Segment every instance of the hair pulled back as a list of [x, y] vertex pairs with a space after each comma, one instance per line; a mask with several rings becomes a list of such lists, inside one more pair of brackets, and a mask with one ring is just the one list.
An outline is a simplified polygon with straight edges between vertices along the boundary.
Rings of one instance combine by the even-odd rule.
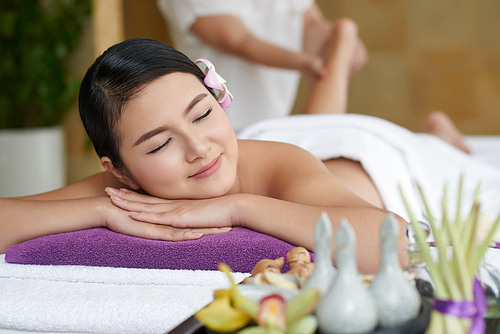
[[[203, 84], [204, 74], [187, 56], [171, 47], [155, 40], [142, 38], [133, 38], [112, 46], [96, 59], [83, 78], [79, 93], [79, 112], [86, 131], [90, 138], [99, 157], [108, 156], [116, 168], [121, 168], [123, 164], [119, 151], [121, 138], [117, 127], [124, 105], [147, 84], [164, 75], [176, 72], [190, 73], [196, 76]], [[212, 88], [204, 86], [213, 94]]]

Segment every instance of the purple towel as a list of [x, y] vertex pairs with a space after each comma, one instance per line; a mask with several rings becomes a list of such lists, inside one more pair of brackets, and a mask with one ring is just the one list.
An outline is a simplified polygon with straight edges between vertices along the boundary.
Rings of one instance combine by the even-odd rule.
[[[5, 258], [7, 262], [23, 264], [54, 265], [76, 265], [163, 269], [210, 270], [218, 270], [218, 263], [225, 262], [234, 272], [250, 272], [258, 261], [262, 259], [275, 259], [283, 256], [295, 246], [274, 237], [247, 229], [240, 228], [218, 235], [207, 235], [197, 240], [172, 242], [152, 240], [129, 236], [114, 232], [104, 228], [96, 228], [85, 230], [44, 236], [12, 246], [7, 249]], [[290, 268], [285, 264], [281, 271], [286, 272]]]

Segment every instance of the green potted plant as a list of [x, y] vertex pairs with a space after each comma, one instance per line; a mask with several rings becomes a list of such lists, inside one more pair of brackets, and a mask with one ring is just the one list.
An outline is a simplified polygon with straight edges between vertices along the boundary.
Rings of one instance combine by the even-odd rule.
[[[10, 0], [0, 2], [0, 197], [24, 195], [49, 190], [63, 185], [65, 181], [64, 162], [64, 139], [61, 124], [69, 108], [75, 101], [78, 91], [80, 78], [69, 73], [67, 66], [67, 60], [70, 54], [80, 42], [84, 20], [90, 12], [90, 0]], [[59, 166], [44, 165], [52, 160], [58, 162]], [[49, 180], [51, 174], [56, 174], [57, 180], [53, 182]], [[42, 159], [38, 162], [29, 160], [37, 157]], [[46, 147], [54, 149], [54, 152], [46, 151]], [[31, 165], [34, 169], [28, 170]], [[14, 175], [19, 171], [19, 176]], [[32, 190], [27, 189], [33, 186]]]

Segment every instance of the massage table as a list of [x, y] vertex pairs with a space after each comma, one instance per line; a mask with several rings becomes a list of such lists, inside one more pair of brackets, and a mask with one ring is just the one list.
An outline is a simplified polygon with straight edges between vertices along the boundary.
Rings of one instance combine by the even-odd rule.
[[[105, 256], [89, 249], [96, 238], [102, 238], [108, 245], [117, 236], [107, 235], [108, 231], [97, 231], [94, 237], [86, 231], [81, 239], [88, 240], [88, 245], [71, 245], [71, 238], [62, 239], [67, 244], [51, 249], [51, 240], [55, 240], [52, 235], [46, 243], [41, 242], [32, 247], [38, 253], [29, 255], [30, 246], [25, 247], [25, 255], [43, 263], [43, 256], [37, 257], [39, 253], [50, 252], [56, 260], [50, 265], [22, 264], [22, 248], [16, 249], [17, 263], [7, 263], [5, 254], [0, 254], [0, 333], [36, 333], [167, 333], [192, 315], [212, 300], [214, 290], [229, 287], [228, 279], [215, 267], [219, 259], [227, 260], [232, 256], [219, 249], [211, 249], [212, 255], [204, 255], [203, 248], [193, 251], [201, 262], [208, 262], [207, 267], [192, 265], [187, 257], [174, 264], [180, 269], [169, 269], [148, 258], [152, 255], [132, 246], [132, 253], [127, 253], [131, 238], [122, 243], [118, 241], [103, 252]], [[228, 252], [239, 252], [253, 245], [237, 246], [244, 239], [249, 239], [247, 233], [262, 239], [258, 251], [241, 254], [242, 258], [233, 263], [235, 280], [239, 282], [249, 275], [250, 270], [259, 258], [277, 258], [293, 245], [284, 244], [266, 248], [267, 243], [281, 242], [269, 239], [252, 231], [245, 231], [234, 244], [228, 246]], [[500, 173], [500, 136], [467, 136], [466, 141], [472, 151], [472, 155]], [[484, 259], [490, 265], [500, 269], [500, 250], [489, 248]], [[266, 139], [266, 124], [243, 133], [242, 138]], [[288, 142], [287, 134], [275, 135], [285, 127], [282, 119], [272, 123], [270, 139], [275, 140], [281, 137]], [[307, 133], [305, 143], [297, 143], [300, 147], [310, 145], [314, 154], [321, 158], [324, 153], [321, 146], [319, 152], [314, 152], [317, 144], [309, 142]], [[94, 259], [86, 263], [78, 257], [78, 252], [93, 253]], [[356, 128], [367, 118], [360, 116], [349, 122]], [[319, 118], [313, 123], [324, 125], [330, 118]], [[307, 127], [301, 117], [295, 122]], [[350, 152], [339, 152], [339, 156], [349, 156]], [[114, 246], [119, 250], [115, 253], [108, 253]], [[148, 269], [140, 267], [142, 263], [148, 263]], [[266, 251], [274, 247], [276, 252]], [[132, 258], [133, 265], [126, 262]], [[242, 233], [235, 230], [235, 235]], [[66, 249], [74, 249], [68, 253]]]

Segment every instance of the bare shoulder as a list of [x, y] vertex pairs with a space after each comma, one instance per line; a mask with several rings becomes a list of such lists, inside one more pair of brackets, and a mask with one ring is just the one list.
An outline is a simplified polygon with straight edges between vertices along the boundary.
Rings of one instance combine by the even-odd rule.
[[295, 155], [308, 155], [314, 157], [307, 151], [295, 145], [279, 142], [270, 141], [252, 140], [238, 140], [240, 152], [245, 152], [242, 154], [265, 154], [274, 155], [279, 153], [282, 158], [286, 158], [291, 157]]
[[259, 141], [240, 141], [240, 150], [239, 167], [241, 171], [240, 178], [247, 181], [246, 190], [251, 193], [258, 194], [302, 204], [330, 206], [361, 205], [367, 204], [352, 192], [336, 177], [327, 169], [323, 162], [307, 151], [299, 147], [283, 143]]
[[309, 152], [297, 146], [285, 143], [265, 141], [239, 140], [239, 168], [242, 173], [253, 180], [259, 180], [254, 182], [253, 185], [259, 185], [259, 189], [266, 195], [274, 197], [280, 197], [279, 192], [287, 186], [301, 180], [307, 175], [315, 174], [316, 176], [323, 175], [327, 178], [331, 176], [323, 163]]
[[282, 172], [284, 167], [297, 168], [299, 164], [313, 164], [317, 166], [324, 166], [321, 162], [309, 152], [295, 145], [285, 143], [268, 141], [248, 140], [239, 140], [239, 161], [245, 164], [257, 164], [266, 168], [267, 170], [277, 168]]

